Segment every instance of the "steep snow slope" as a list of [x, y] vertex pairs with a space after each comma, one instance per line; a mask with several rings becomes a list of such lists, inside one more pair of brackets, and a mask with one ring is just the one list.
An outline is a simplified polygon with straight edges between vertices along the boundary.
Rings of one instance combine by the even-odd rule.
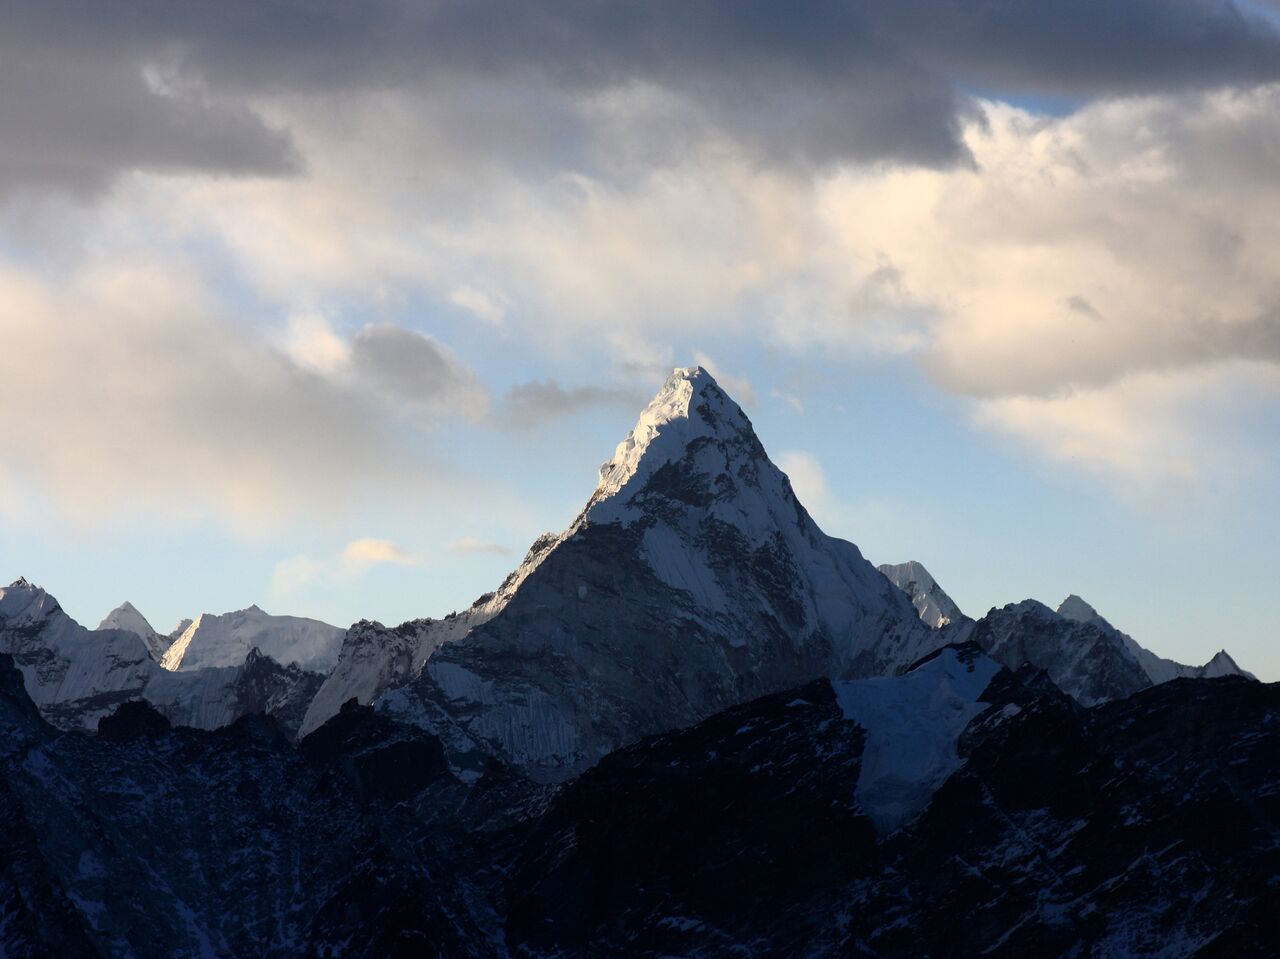
[[937, 629], [966, 618], [962, 612], [923, 565], [915, 560], [900, 564], [883, 564], [878, 567], [879, 571], [910, 597], [922, 621]]
[[196, 618], [174, 641], [160, 662], [166, 669], [185, 671], [207, 667], [237, 666], [244, 662], [250, 650], [255, 647], [281, 664], [296, 665], [313, 672], [327, 672], [335, 666], [346, 630], [314, 620], [288, 616], [272, 616], [254, 605], [247, 609], [220, 615], [203, 614]]
[[880, 832], [892, 832], [924, 809], [936, 790], [961, 764], [956, 745], [967, 724], [988, 705], [980, 700], [983, 693], [1001, 666], [973, 645], [946, 648], [904, 675], [834, 683], [837, 700], [844, 716], [860, 725], [867, 733], [857, 787], [857, 800]]
[[105, 617], [98, 626], [97, 630], [121, 630], [135, 633], [142, 638], [152, 658], [158, 662], [172, 643], [172, 638], [158, 634], [142, 614], [130, 602], [125, 601]]
[[505, 586], [474, 609], [466, 635], [438, 647], [412, 684], [382, 695], [383, 707], [439, 731], [455, 757], [496, 753], [541, 779], [562, 779], [614, 748], [645, 734], [690, 723], [734, 703], [821, 676], [871, 676], [894, 672], [943, 644], [938, 634], [921, 623], [909, 601], [850, 544], [824, 535], [799, 503], [785, 475], [770, 462], [744, 413], [701, 367], [675, 371], [603, 468], [587, 507], [561, 536], [543, 538]]

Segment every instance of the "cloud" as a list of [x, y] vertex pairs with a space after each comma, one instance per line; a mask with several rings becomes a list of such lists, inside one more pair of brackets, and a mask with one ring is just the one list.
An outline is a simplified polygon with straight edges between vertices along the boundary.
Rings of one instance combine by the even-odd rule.
[[648, 398], [639, 391], [627, 388], [615, 387], [587, 386], [564, 388], [554, 378], [541, 381], [532, 381], [511, 387], [504, 396], [498, 416], [500, 423], [511, 428], [532, 428], [553, 420], [587, 410], [605, 407], [642, 409]]
[[498, 555], [508, 555], [512, 553], [511, 549], [503, 545], [471, 537], [464, 537], [449, 544], [449, 549], [453, 552], [463, 555], [475, 555], [479, 554]]
[[289, 357], [301, 367], [328, 375], [339, 373], [349, 365], [351, 357], [351, 345], [334, 333], [327, 319], [319, 313], [298, 313], [289, 317], [287, 329], [281, 340], [283, 349]]
[[[866, 261], [880, 256], [893, 264], [903, 288], [929, 312], [916, 353], [939, 386], [976, 401], [977, 422], [1022, 438], [1034, 450], [1081, 467], [1123, 477], [1184, 477], [1203, 441], [1193, 433], [1210, 427], [1194, 416], [1180, 429], [1171, 409], [1187, 410], [1176, 398], [1207, 390], [1210, 403], [1230, 389], [1229, 379], [1212, 373], [1242, 361], [1280, 368], [1280, 290], [1272, 268], [1279, 243], [1280, 187], [1269, 167], [1270, 144], [1280, 136], [1280, 85], [1170, 97], [1146, 97], [1095, 104], [1063, 119], [1038, 117], [1008, 106], [989, 103], [965, 136], [977, 164], [971, 171], [898, 171], [885, 175], [842, 174], [825, 185], [825, 205], [853, 257]], [[840, 338], [839, 325], [810, 329], [815, 339]], [[1261, 383], [1250, 394], [1258, 404], [1277, 400]]]
[[803, 414], [805, 409], [803, 400], [796, 393], [775, 388], [773, 388], [769, 391], [772, 398], [780, 400], [784, 403], [795, 413]]
[[433, 417], [454, 413], [474, 422], [484, 419], [488, 412], [488, 391], [473, 372], [462, 364], [452, 353], [430, 336], [387, 323], [365, 325], [350, 343], [350, 365], [354, 377], [369, 389], [410, 410]]
[[485, 322], [495, 326], [501, 325], [506, 311], [506, 307], [503, 299], [466, 285], [455, 288], [449, 295], [449, 301]]
[[273, 568], [269, 589], [274, 601], [288, 602], [317, 584], [340, 585], [347, 584], [364, 576], [372, 567], [383, 565], [410, 567], [422, 565], [424, 558], [401, 547], [387, 539], [366, 537], [350, 541], [339, 553], [322, 558], [301, 554], [277, 562]]
[[165, 84], [163, 71], [134, 60], [107, 57], [88, 51], [58, 51], [17, 41], [6, 31], [9, 39], [0, 41], [0, 127], [6, 131], [0, 146], [0, 197], [23, 188], [56, 188], [84, 196], [102, 190], [120, 173], [132, 171], [190, 171], [223, 175], [279, 177], [297, 174], [303, 164], [287, 131], [269, 126], [241, 99], [216, 95], [200, 85]]
[[[496, 403], [469, 365], [430, 335], [382, 321], [357, 328], [342, 317], [383, 318], [467, 310], [532, 356], [650, 362], [690, 343], [751, 342], [790, 353], [911, 353], [941, 388], [964, 398], [983, 427], [1016, 436], [1047, 457], [1070, 444], [1074, 461], [1125, 473], [1115, 442], [1084, 443], [1106, 417], [1065, 412], [1149, 382], [1227, 388], [1202, 372], [1239, 362], [1280, 363], [1280, 290], [1272, 279], [1280, 209], [1272, 146], [1280, 136], [1276, 30], [1250, 8], [1213, 0], [951, 4], [918, 1], [804, 5], [567, 3], [536, 9], [509, 0], [318, 7], [303, 24], [285, 3], [242, 7], [129, 1], [112, 15], [66, 3], [19, 3], [7, 12], [0, 53], [0, 97], [0, 192], [58, 185], [99, 198], [67, 219], [60, 241], [24, 246], [45, 218], [4, 205], [0, 328], [17, 348], [0, 360], [0, 397], [71, 439], [53, 450], [29, 427], [2, 470], [85, 515], [106, 502], [179, 503], [183, 489], [204, 508], [267, 517], [416, 473], [394, 431], [454, 419], [524, 427], [601, 404], [636, 402], [610, 387], [523, 383]], [[1073, 113], [1057, 118], [973, 98], [974, 89], [1011, 97], [1066, 97]], [[97, 261], [118, 246], [151, 270]], [[177, 458], [164, 476], [136, 476], [140, 464]], [[286, 331], [271, 334], [253, 316], [290, 317]], [[105, 464], [90, 483], [78, 450]], [[185, 250], [184, 269], [169, 277], [170, 250]], [[1144, 456], [1148, 469], [1175, 470], [1172, 458]], [[752, 385], [725, 386], [748, 403]]]
[[406, 566], [421, 565], [422, 558], [401, 548], [389, 540], [373, 538], [361, 538], [348, 543], [341, 554], [341, 562], [344, 570], [359, 572], [372, 565], [383, 564]]
[[268, 593], [275, 599], [291, 597], [309, 586], [327, 572], [326, 567], [321, 563], [306, 555], [299, 555], [277, 562], [273, 568]]
[[0, 407], [6, 411], [6, 442], [0, 472], [49, 498], [63, 514], [93, 526], [124, 508], [190, 517], [212, 512], [246, 528], [276, 524], [304, 509], [322, 509], [345, 497], [427, 482], [422, 463], [407, 458], [394, 443], [384, 415], [359, 393], [302, 368], [258, 338], [227, 322], [190, 272], [173, 262], [148, 266], [104, 262], [49, 282], [0, 266]]
[[1145, 498], [1157, 487], [1178, 488], [1184, 492], [1207, 488], [1224, 488], [1244, 476], [1257, 462], [1256, 440], [1248, 434], [1248, 409], [1280, 397], [1280, 370], [1267, 364], [1233, 360], [1178, 373], [1141, 371], [1101, 387], [1073, 390], [1052, 397], [1014, 396], [984, 399], [974, 407], [978, 423], [1017, 439], [1055, 463], [1067, 464], [1090, 473], [1122, 479], [1125, 491]]
[[837, 509], [825, 472], [816, 456], [806, 451], [798, 450], [785, 450], [775, 457], [776, 464], [786, 474], [799, 501], [816, 517], [832, 515]]
[[1130, 0], [1109, 4], [1021, 0], [966, 5], [929, 0], [877, 0], [869, 3], [805, 2], [780, 6], [766, 1], [560, 3], [533, 6], [516, 0], [446, 0], [425, 6], [385, 0], [354, 7], [331, 2], [310, 7], [303, 22], [294, 4], [272, 0], [247, 6], [126, 0], [101, 10], [62, 0], [8, 4], [0, 51], [0, 125], [7, 133], [0, 155], [0, 190], [25, 185], [96, 189], [123, 172], [142, 170], [266, 176], [293, 175], [303, 166], [288, 123], [266, 122], [284, 102], [309, 99], [348, 116], [342, 100], [378, 92], [404, 93], [439, 122], [437, 146], [488, 158], [496, 154], [563, 169], [566, 149], [584, 159], [616, 114], [595, 112], [601, 101], [639, 90], [664, 109], [636, 116], [626, 140], [674, 157], [710, 129], [768, 163], [814, 166], [888, 161], [945, 166], [968, 158], [960, 130], [972, 89], [1028, 96], [1088, 97], [1269, 81], [1280, 76], [1280, 44], [1272, 20], [1226, 0]]

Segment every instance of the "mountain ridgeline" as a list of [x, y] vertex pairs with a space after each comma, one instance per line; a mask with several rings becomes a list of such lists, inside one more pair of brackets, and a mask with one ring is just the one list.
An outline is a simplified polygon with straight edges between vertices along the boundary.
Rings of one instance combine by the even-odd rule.
[[91, 631], [74, 622], [47, 592], [21, 579], [0, 593], [0, 804], [11, 827], [0, 849], [0, 955], [117, 956], [694, 956], [1216, 956], [1265, 954], [1279, 931], [1268, 903], [1280, 865], [1280, 689], [1254, 681], [1224, 651], [1199, 668], [1157, 657], [1072, 595], [1056, 611], [1030, 599], [969, 619], [918, 561], [875, 568], [853, 544], [823, 534], [764, 450], [744, 413], [703, 368], [676, 369], [601, 470], [598, 485], [567, 530], [539, 538], [511, 576], [462, 613], [389, 627], [367, 620], [346, 629], [257, 609], [194, 618], [162, 636], [127, 602]]

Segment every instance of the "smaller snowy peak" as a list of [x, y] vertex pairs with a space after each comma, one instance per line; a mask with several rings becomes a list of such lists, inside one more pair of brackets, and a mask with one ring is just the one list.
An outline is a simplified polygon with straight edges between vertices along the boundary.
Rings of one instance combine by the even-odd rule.
[[964, 614], [923, 565], [915, 561], [898, 564], [883, 564], [877, 569], [901, 590], [909, 596], [922, 621], [934, 628], [940, 628], [965, 619]]
[[911, 820], [927, 806], [936, 791], [961, 765], [956, 745], [969, 722], [986, 708], [981, 697], [1002, 666], [971, 644], [946, 647], [901, 676], [832, 683], [843, 715], [863, 728], [867, 735], [856, 792], [857, 800], [880, 832], [889, 833]]
[[1226, 676], [1242, 676], [1249, 679], [1257, 679], [1253, 674], [1241, 668], [1225, 650], [1221, 650], [1197, 671], [1201, 678], [1211, 679]]
[[175, 640], [180, 636], [192, 625], [193, 621], [191, 618], [183, 618], [177, 625], [167, 636], [171, 642]]
[[310, 671], [328, 672], [336, 664], [346, 631], [319, 621], [297, 617], [270, 615], [255, 605], [246, 609], [221, 615], [201, 614], [178, 635], [161, 659], [161, 666], [172, 671], [186, 671], [207, 667], [239, 666], [245, 662], [251, 648], [258, 647], [260, 651], [282, 665], [296, 664]]
[[171, 638], [158, 634], [152, 627], [147, 619], [128, 600], [104, 617], [96, 630], [118, 630], [132, 633], [142, 638], [152, 658], [158, 662], [162, 659], [172, 642]]
[[98, 626], [97, 630], [116, 629], [132, 632], [144, 637], [155, 634], [154, 630], [146, 619], [131, 602], [125, 601], [109, 613], [103, 619]]
[[1070, 594], [1062, 601], [1057, 610], [1058, 615], [1073, 621], [1089, 623], [1102, 618], [1092, 606], [1076, 594]]

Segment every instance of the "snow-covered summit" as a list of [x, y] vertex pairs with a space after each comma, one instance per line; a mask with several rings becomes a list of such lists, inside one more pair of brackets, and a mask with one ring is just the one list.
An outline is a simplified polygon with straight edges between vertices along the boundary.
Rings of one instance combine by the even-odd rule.
[[156, 632], [149, 622], [131, 602], [126, 601], [105, 616], [98, 626], [96, 630], [120, 630], [136, 634], [142, 638], [152, 656], [158, 663], [172, 643], [172, 639]]
[[15, 624], [31, 624], [61, 610], [54, 599], [44, 590], [21, 576], [5, 588], [0, 590], [0, 620]]
[[625, 503], [631, 493], [642, 488], [654, 474], [664, 466], [681, 459], [698, 440], [717, 435], [728, 438], [750, 434], [751, 427], [742, 411], [719, 387], [712, 376], [700, 366], [675, 369], [640, 416], [634, 428], [618, 445], [612, 457], [600, 467], [600, 481], [586, 508], [596, 522], [631, 517], [616, 504]]
[[1095, 608], [1081, 597], [1073, 593], [1067, 596], [1057, 608], [1058, 615], [1077, 622], [1091, 622], [1102, 618]]
[[964, 614], [921, 563], [914, 561], [898, 564], [883, 564], [878, 567], [879, 571], [910, 597], [922, 621], [935, 628], [940, 628], [965, 619]]
[[251, 648], [255, 647], [281, 665], [296, 664], [309, 671], [328, 672], [336, 664], [346, 630], [316, 620], [289, 616], [274, 616], [253, 605], [246, 609], [219, 615], [203, 613], [191, 622], [164, 654], [160, 664], [168, 670], [185, 671], [210, 666], [238, 666], [245, 662]]
[[150, 624], [131, 602], [125, 601], [105, 616], [96, 629], [121, 629], [134, 632], [145, 637], [156, 632]]
[[1220, 650], [1203, 666], [1198, 668], [1198, 675], [1202, 678], [1217, 678], [1225, 676], [1237, 675], [1252, 679], [1256, 678], [1250, 672], [1243, 670], [1225, 650]]

